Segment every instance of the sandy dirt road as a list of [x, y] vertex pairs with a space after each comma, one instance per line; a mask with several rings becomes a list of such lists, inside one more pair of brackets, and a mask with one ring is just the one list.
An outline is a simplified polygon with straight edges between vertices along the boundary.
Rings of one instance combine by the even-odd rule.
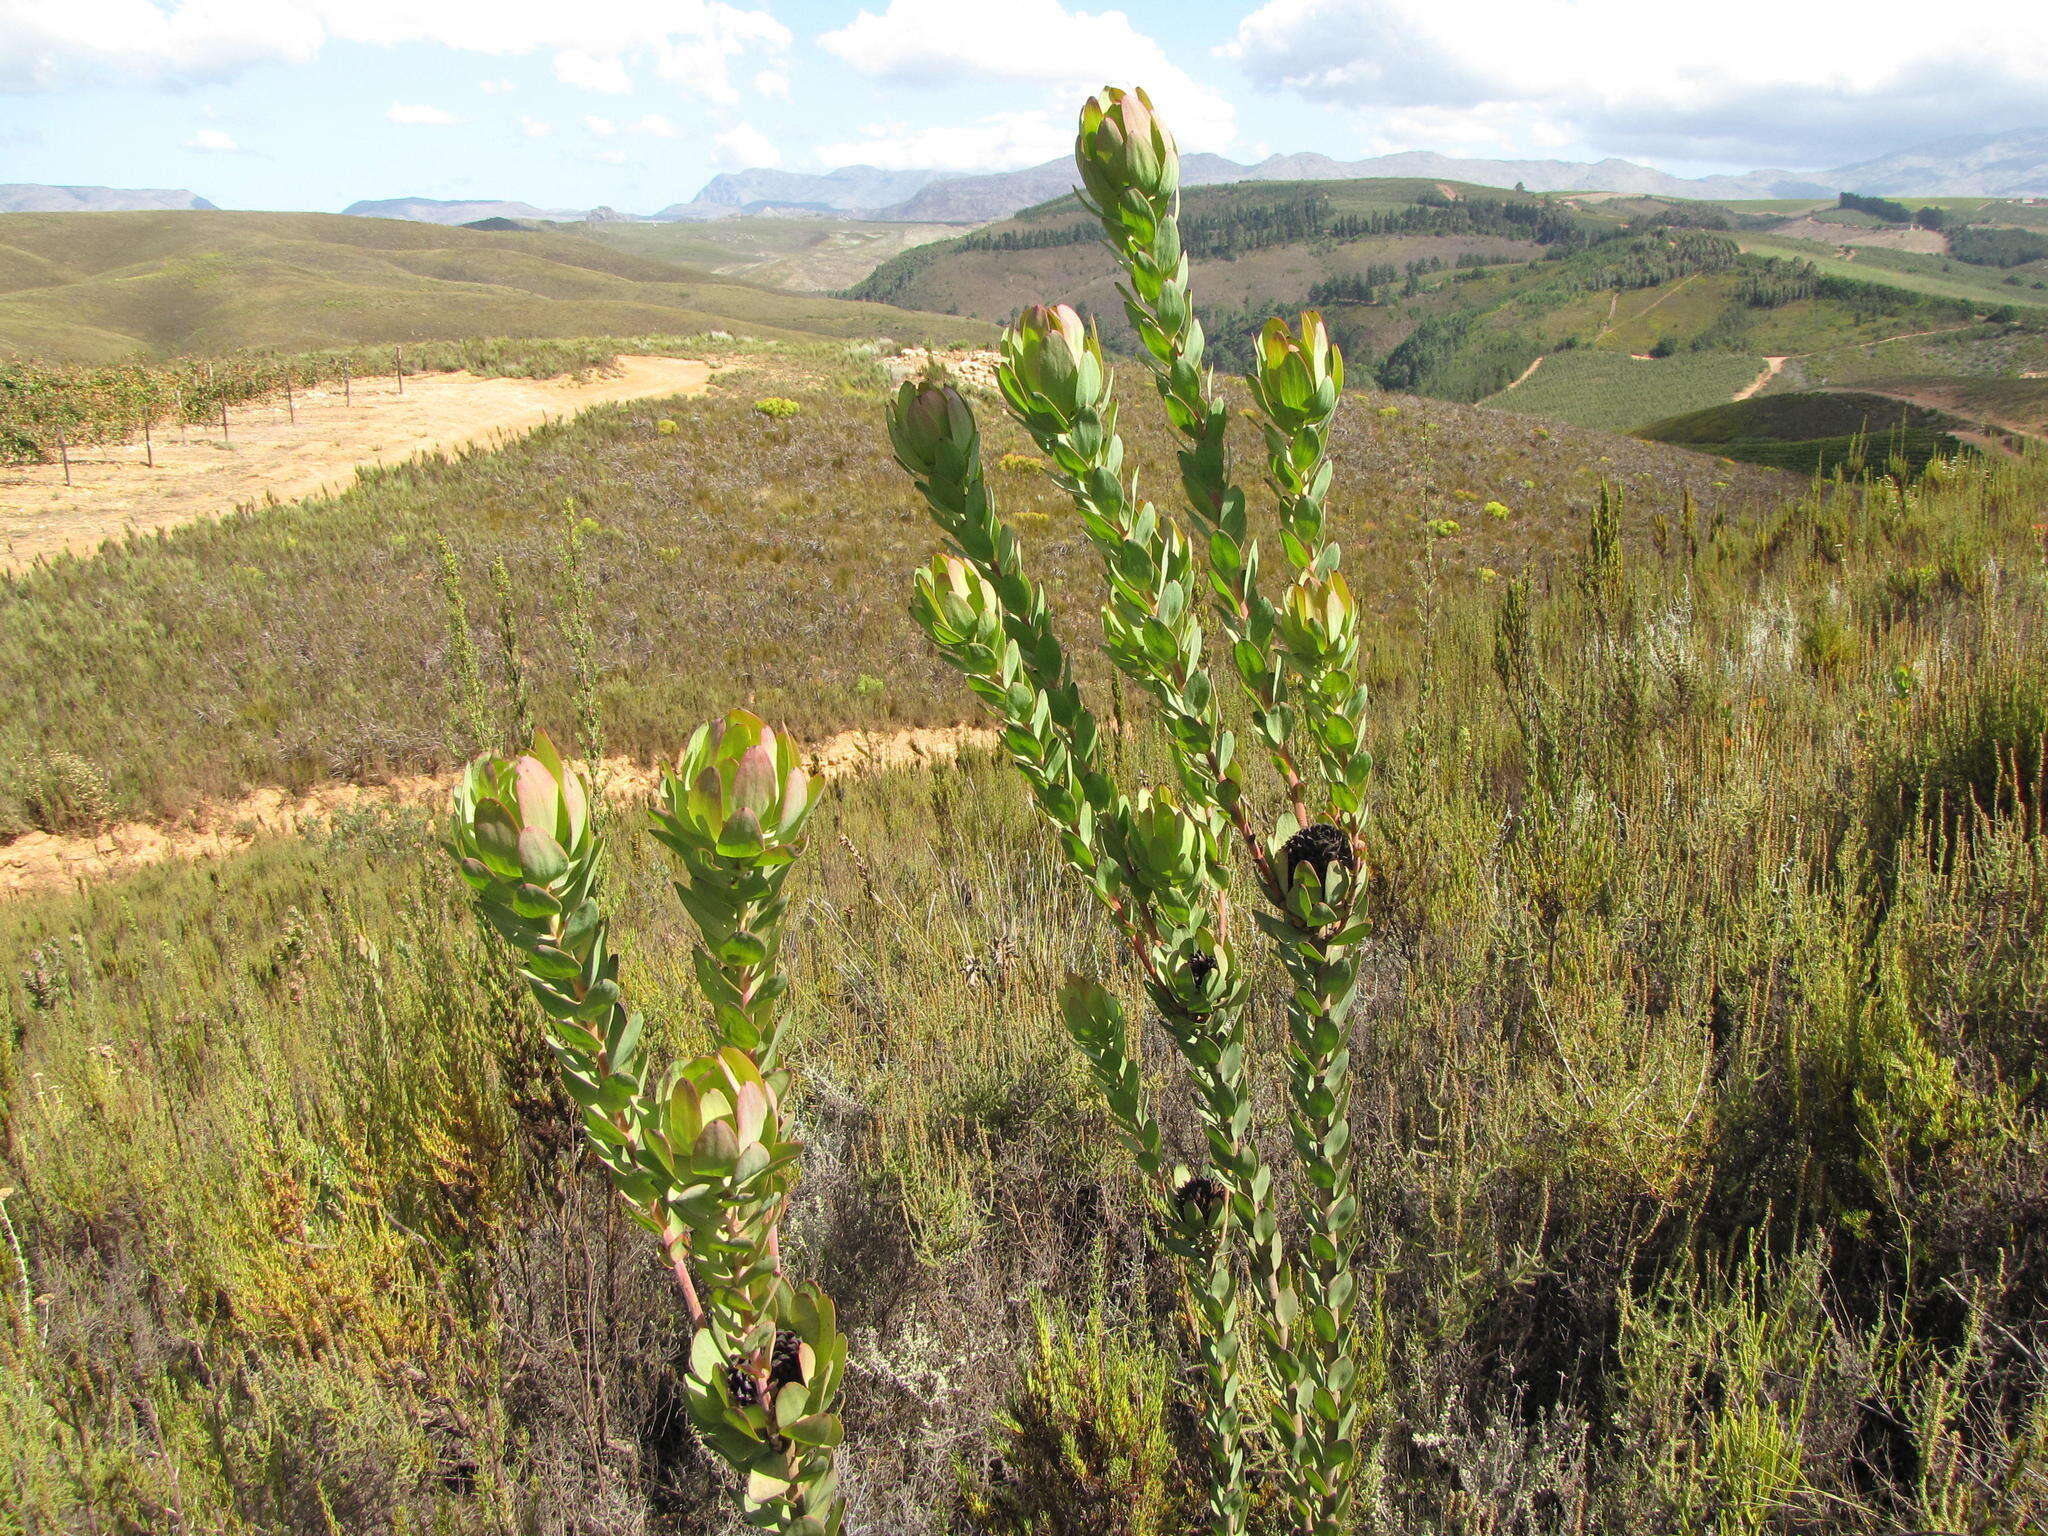
[[[384, 806], [446, 806], [458, 779], [454, 773], [406, 776], [374, 784], [327, 784], [296, 795], [272, 786], [254, 790], [234, 801], [201, 807], [177, 823], [127, 822], [98, 833], [72, 836], [33, 832], [0, 844], [0, 898], [69, 890], [169, 861], [223, 857], [264, 838], [299, 834], [348, 811]], [[828, 780], [952, 764], [965, 752], [995, 750], [1001, 738], [993, 728], [966, 725], [842, 731], [817, 743], [802, 754], [811, 771]], [[607, 758], [598, 779], [606, 799], [625, 804], [650, 799], [658, 785], [655, 770], [623, 758]]]
[[1768, 355], [1765, 359], [1765, 366], [1756, 379], [1735, 394], [1732, 400], [1739, 402], [1753, 397], [1777, 377], [1791, 357], [1787, 355]]
[[230, 410], [227, 443], [216, 426], [155, 434], [155, 469], [147, 467], [143, 444], [94, 447], [74, 451], [69, 487], [60, 465], [0, 466], [0, 569], [14, 570], [59, 552], [87, 553], [130, 529], [149, 533], [272, 499], [283, 502], [344, 488], [362, 466], [398, 463], [420, 453], [507, 438], [595, 405], [633, 399], [703, 393], [713, 370], [704, 362], [666, 357], [624, 356], [615, 372], [573, 379], [482, 378], [463, 373], [408, 375], [401, 395], [392, 376], [355, 381], [350, 404], [338, 386], [297, 395], [295, 423], [282, 401]]

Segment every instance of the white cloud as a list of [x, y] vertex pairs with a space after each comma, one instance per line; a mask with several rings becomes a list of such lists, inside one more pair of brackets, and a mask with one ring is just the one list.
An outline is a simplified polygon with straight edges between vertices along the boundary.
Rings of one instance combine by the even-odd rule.
[[790, 85], [787, 75], [775, 70], [762, 70], [753, 77], [752, 85], [756, 94], [766, 99], [788, 100], [790, 95]]
[[817, 155], [827, 165], [866, 164], [889, 170], [926, 168], [967, 171], [1006, 170], [1045, 162], [1072, 148], [1073, 126], [1066, 112], [1044, 109], [996, 113], [971, 123], [915, 128], [906, 123], [868, 124], [862, 128], [860, 137], [818, 146]]
[[566, 7], [557, 0], [151, 0], [0, 0], [0, 92], [45, 90], [111, 79], [177, 85], [227, 79], [261, 63], [307, 63], [332, 41], [390, 47], [418, 43], [494, 57], [553, 53], [558, 73], [584, 72], [614, 90], [631, 63], [710, 101], [733, 102], [732, 72], [738, 64], [774, 62], [793, 43], [790, 30], [767, 11], [721, 0], [582, 0]]
[[503, 78], [480, 80], [478, 89], [487, 94], [510, 94], [518, 88], [512, 80]]
[[1241, 65], [1255, 85], [1359, 110], [1374, 147], [1563, 148], [1737, 163], [1779, 162], [1814, 169], [1918, 140], [2039, 122], [2048, 85], [2048, 38], [2034, 0], [1989, 0], [1949, 10], [1932, 30], [1917, 0], [1866, 0], [1849, 27], [1835, 6], [1779, 0], [1720, 0], [1709, 28], [1683, 12], [1647, 9], [1635, 0], [1391, 0], [1266, 0], [1219, 52]]
[[525, 137], [537, 139], [551, 135], [554, 131], [554, 125], [550, 122], [527, 115], [521, 115], [518, 120], [520, 130]]
[[235, 139], [224, 131], [210, 128], [203, 128], [196, 131], [182, 146], [189, 150], [208, 152], [238, 152], [240, 147]]
[[782, 159], [781, 151], [762, 132], [743, 122], [713, 136], [718, 162], [722, 169], [731, 170], [780, 166]]
[[583, 126], [592, 135], [600, 137], [610, 137], [618, 132], [616, 123], [602, 116], [588, 115], [582, 119]]
[[645, 115], [631, 125], [631, 131], [650, 136], [662, 138], [674, 138], [678, 136], [678, 129], [672, 121], [662, 114], [652, 113]]
[[[1069, 120], [1082, 95], [1104, 84], [1143, 84], [1173, 127], [1184, 149], [1221, 150], [1236, 136], [1235, 110], [1223, 96], [1187, 75], [1154, 39], [1135, 28], [1124, 12], [1068, 10], [1059, 0], [1002, 0], [1002, 4], [961, 5], [955, 0], [890, 0], [883, 12], [861, 11], [849, 25], [819, 37], [820, 44], [863, 74], [912, 87], [974, 80], [1044, 86], [1048, 110]], [[1071, 134], [1070, 123], [1038, 159], [1057, 154]], [[1004, 132], [1004, 124], [992, 118], [975, 130], [983, 137]], [[1021, 140], [1044, 145], [1044, 136], [1022, 131]], [[1031, 115], [1011, 112], [1006, 120]]]
[[580, 49], [567, 49], [556, 54], [554, 68], [556, 77], [564, 83], [581, 89], [610, 94], [630, 94], [634, 88], [632, 79], [618, 55], [599, 55]]
[[610, 165], [622, 165], [628, 162], [628, 155], [622, 150], [613, 148], [594, 151], [589, 157], [599, 162]]
[[462, 119], [444, 109], [428, 104], [409, 104], [394, 102], [387, 110], [385, 116], [388, 121], [397, 124], [442, 126], [460, 123]]

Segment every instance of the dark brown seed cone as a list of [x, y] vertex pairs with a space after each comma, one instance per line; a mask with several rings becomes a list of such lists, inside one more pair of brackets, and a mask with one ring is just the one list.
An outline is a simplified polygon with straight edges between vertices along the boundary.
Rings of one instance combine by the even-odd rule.
[[1176, 1192], [1175, 1203], [1184, 1215], [1199, 1215], [1205, 1222], [1213, 1220], [1222, 1207], [1226, 1193], [1218, 1181], [1208, 1175], [1195, 1175], [1186, 1180]]
[[1324, 880], [1332, 863], [1338, 863], [1348, 870], [1356, 870], [1357, 860], [1349, 838], [1339, 827], [1328, 823], [1318, 823], [1302, 829], [1287, 840], [1281, 850], [1285, 883], [1291, 890], [1297, 866], [1306, 863], [1314, 871], [1319, 882]]
[[[800, 1338], [791, 1330], [778, 1330], [770, 1356], [768, 1377], [771, 1390], [801, 1380]], [[739, 1406], [762, 1406], [759, 1385], [745, 1360], [737, 1355], [730, 1359], [725, 1370], [727, 1387], [733, 1402]]]

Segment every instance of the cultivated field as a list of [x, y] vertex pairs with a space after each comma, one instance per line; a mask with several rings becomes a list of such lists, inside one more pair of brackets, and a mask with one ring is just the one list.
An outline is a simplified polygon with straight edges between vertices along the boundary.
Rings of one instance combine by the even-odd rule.
[[1682, 412], [1728, 401], [1755, 381], [1764, 368], [1764, 359], [1731, 353], [1681, 353], [1662, 359], [1639, 358], [1628, 354], [1587, 348], [1548, 354], [1526, 380], [1484, 402], [1494, 408], [1567, 421], [1583, 427], [1623, 431]]
[[396, 376], [356, 378], [346, 392], [336, 383], [231, 411], [225, 430], [212, 424], [157, 430], [152, 439], [72, 449], [66, 463], [0, 466], [0, 564], [11, 570], [59, 553], [88, 553], [110, 538], [151, 533], [244, 506], [297, 500], [344, 487], [363, 469], [400, 464], [422, 453], [458, 454], [598, 405], [658, 396], [702, 394], [712, 373], [709, 364], [688, 359], [626, 355], [599, 373], [551, 379], [479, 378], [465, 372], [419, 374], [400, 383]]

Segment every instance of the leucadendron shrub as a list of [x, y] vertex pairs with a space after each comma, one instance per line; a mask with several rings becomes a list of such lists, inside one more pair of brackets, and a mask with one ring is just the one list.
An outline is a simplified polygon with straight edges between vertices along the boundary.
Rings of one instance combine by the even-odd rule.
[[[1179, 1257], [1200, 1326], [1208, 1395], [1202, 1422], [1213, 1460], [1208, 1521], [1219, 1536], [1245, 1531], [1258, 1476], [1276, 1476], [1292, 1528], [1316, 1536], [1350, 1532], [1366, 1474], [1359, 1447], [1379, 1368], [1353, 1261], [1359, 1214], [1350, 1149], [1349, 1031], [1367, 920], [1360, 901], [1366, 777], [1358, 613], [1325, 526], [1329, 434], [1343, 386], [1343, 363], [1317, 312], [1264, 327], [1250, 386], [1262, 429], [1265, 480], [1277, 501], [1281, 581], [1260, 585], [1262, 552], [1225, 448], [1231, 413], [1206, 367], [1178, 223], [1178, 151], [1144, 93], [1108, 89], [1083, 108], [1076, 153], [1084, 193], [1125, 273], [1124, 306], [1178, 444], [1183, 520], [1140, 499], [1126, 467], [1113, 380], [1094, 329], [1068, 306], [1026, 308], [1001, 338], [1000, 393], [1074, 506], [1102, 564], [1104, 647], [1117, 672], [1151, 698], [1171, 752], [1174, 782], [1130, 793], [1115, 782], [1040, 587], [1023, 569], [1018, 541], [992, 505], [973, 406], [941, 377], [902, 386], [889, 413], [893, 446], [947, 539], [947, 550], [917, 576], [913, 614], [1001, 725], [1005, 744], [1070, 865], [1117, 926], [1190, 1084], [1208, 1155], [1204, 1168], [1171, 1165], [1125, 1007], [1099, 976], [1074, 976], [1060, 995], [1062, 1014], [1150, 1188], [1162, 1243]], [[1285, 975], [1284, 1073], [1292, 1167], [1269, 1165], [1254, 1123], [1247, 946], [1268, 946]], [[1223, 695], [1239, 691], [1286, 808], [1270, 819], [1258, 810]], [[1231, 868], [1241, 860], [1258, 898], [1250, 913], [1235, 910]], [[1210, 666], [1211, 635], [1220, 639], [1228, 670]]]
[[605, 844], [587, 779], [542, 734], [518, 760], [484, 757], [470, 766], [458, 791], [448, 844], [483, 922], [516, 952], [521, 974], [544, 1016], [563, 1088], [580, 1108], [585, 1139], [627, 1214], [659, 1243], [695, 1328], [683, 1390], [701, 1441], [741, 1476], [740, 1509], [747, 1523], [788, 1536], [836, 1536], [844, 1516], [834, 1463], [842, 1429], [836, 1406], [847, 1349], [830, 1300], [818, 1286], [789, 1279], [779, 1237], [800, 1157], [784, 1116], [791, 1078], [781, 1059], [779, 946], [786, 903], [781, 890], [817, 794], [790, 740], [743, 710], [696, 730], [674, 770], [664, 774], [650, 828], [680, 865], [676, 891], [699, 934], [693, 967], [710, 1011], [714, 1049], [659, 1072], [644, 1058], [643, 1021], [621, 990], [600, 890]]

